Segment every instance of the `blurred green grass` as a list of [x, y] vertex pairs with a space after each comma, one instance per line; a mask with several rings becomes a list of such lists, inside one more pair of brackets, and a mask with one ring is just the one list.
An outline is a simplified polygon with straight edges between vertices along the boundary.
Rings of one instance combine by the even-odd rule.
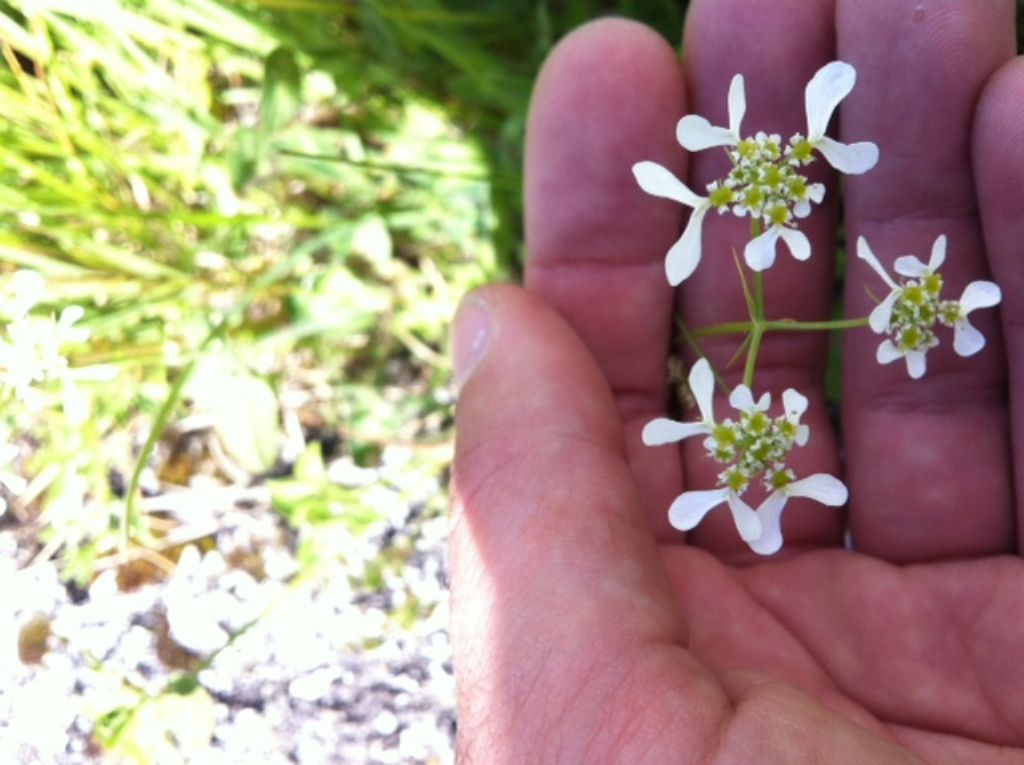
[[[0, 412], [5, 430], [24, 444], [21, 469], [34, 479], [19, 517], [39, 520], [43, 557], [60, 554], [68, 575], [87, 580], [97, 559], [129, 544], [154, 542], [136, 506], [148, 474], [186, 482], [166, 431], [184, 415], [204, 410], [233, 461], [252, 475], [289, 469], [274, 462], [283, 442], [281, 396], [305, 392], [303, 412], [344, 456], [371, 466], [389, 443], [414, 444], [437, 475], [445, 468], [439, 445], [451, 439], [445, 330], [460, 295], [478, 283], [517, 276], [522, 257], [520, 198], [523, 131], [531, 83], [546, 54], [562, 34], [588, 19], [612, 11], [649, 20], [671, 37], [682, 21], [682, 6], [669, 2], [537, 2], [242, 0], [93, 0], [3, 0], [0, 4], [0, 97], [6, 108], [0, 131], [0, 263], [39, 272], [48, 281], [43, 311], [80, 303], [91, 339], [69, 350], [72, 368], [112, 367], [112, 380], [84, 384], [89, 417], [73, 423], [61, 412], [59, 391], [50, 391], [49, 406], [29, 413], [9, 402]], [[79, 514], [61, 509], [86, 504]]]

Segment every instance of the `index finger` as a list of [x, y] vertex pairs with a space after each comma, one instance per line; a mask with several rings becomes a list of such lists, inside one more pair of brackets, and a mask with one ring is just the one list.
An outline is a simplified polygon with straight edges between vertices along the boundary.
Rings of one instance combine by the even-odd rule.
[[674, 450], [646, 449], [639, 439], [643, 425], [663, 412], [666, 396], [666, 366], [672, 319], [672, 291], [664, 276], [663, 255], [679, 232], [682, 210], [676, 203], [650, 199], [637, 187], [630, 168], [641, 159], [656, 160], [685, 177], [685, 157], [674, 141], [674, 123], [685, 110], [684, 85], [677, 55], [653, 30], [624, 20], [601, 20], [577, 29], [557, 46], [540, 72], [533, 96], [527, 133], [525, 191], [527, 260], [525, 285], [560, 313], [589, 347], [608, 381], [624, 423], [629, 460], [654, 526], [666, 538], [679, 539], [668, 525], [665, 510], [679, 490], [680, 466]]
[[[862, 85], [843, 106], [842, 131], [870, 137], [879, 145], [880, 161], [874, 171], [847, 181], [846, 207], [848, 242], [863, 236], [890, 274], [896, 257], [912, 254], [925, 262], [938, 235], [949, 237], [942, 298], [956, 299], [969, 281], [989, 278], [972, 176], [970, 138], [976, 100], [988, 76], [1014, 53], [1013, 1], [840, 0], [838, 7], [838, 44], [840, 55], [857, 67]], [[881, 368], [874, 359], [881, 338], [865, 330], [850, 332], [845, 339], [843, 418], [850, 497], [850, 521], [855, 547], [888, 559], [908, 561], [1008, 551], [1013, 543], [1013, 503], [1009, 456], [1004, 362], [994, 312], [980, 312], [973, 320], [988, 338], [988, 346], [975, 358], [965, 359], [953, 354], [951, 338], [939, 330], [941, 345], [927, 353], [928, 374], [914, 381], [900, 362]], [[866, 289], [882, 297], [888, 289], [863, 261], [849, 257], [845, 309], [854, 316], [864, 316], [875, 306]]]

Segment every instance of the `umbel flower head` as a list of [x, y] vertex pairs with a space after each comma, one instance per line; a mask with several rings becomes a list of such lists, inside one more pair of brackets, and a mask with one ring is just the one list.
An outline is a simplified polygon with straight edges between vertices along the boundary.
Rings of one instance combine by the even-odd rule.
[[[808, 399], [792, 388], [783, 393], [783, 414], [773, 418], [767, 414], [772, 398], [767, 392], [756, 401], [747, 385], [739, 385], [730, 393], [729, 404], [739, 413], [736, 419], [715, 420], [713, 409], [714, 377], [707, 359], [700, 359], [691, 370], [688, 380], [702, 418], [696, 422], [678, 422], [663, 418], [655, 419], [645, 426], [641, 437], [646, 445], [653, 446], [676, 442], [698, 435], [705, 435], [703, 444], [708, 456], [722, 467], [716, 489], [683, 492], [669, 508], [669, 520], [674, 527], [684, 531], [692, 530], [716, 506], [727, 503], [741, 538], [758, 554], [770, 555], [782, 547], [781, 514], [790, 497], [809, 497], [828, 505], [840, 506], [847, 500], [847, 490], [839, 480], [826, 474], [815, 474], [799, 480], [785, 464], [793, 447], [806, 445], [810, 436], [809, 427], [799, 422], [808, 405]], [[770, 494], [755, 512], [741, 497], [759, 478]]]
[[926, 352], [940, 343], [934, 331], [937, 324], [953, 328], [955, 353], [963, 357], [974, 355], [985, 347], [985, 338], [967, 319], [972, 310], [996, 306], [1001, 301], [1001, 290], [994, 282], [980, 280], [969, 283], [958, 300], [942, 299], [943, 278], [938, 272], [946, 258], [947, 238], [941, 234], [933, 244], [929, 261], [926, 265], [913, 255], [902, 256], [895, 261], [894, 270], [902, 279], [899, 284], [889, 276], [862, 236], [857, 239], [857, 256], [871, 266], [891, 290], [869, 315], [869, 325], [874, 332], [889, 336], [879, 345], [876, 356], [879, 363], [887, 364], [900, 358], [905, 359], [909, 375], [916, 380], [926, 372]]
[[701, 236], [703, 220], [710, 210], [758, 219], [765, 230], [745, 246], [745, 262], [757, 272], [769, 268], [775, 261], [777, 241], [783, 240], [795, 258], [805, 261], [810, 255], [810, 242], [796, 227], [796, 221], [810, 214], [812, 204], [821, 203], [826, 191], [822, 183], [809, 183], [802, 170], [815, 160], [815, 150], [834, 168], [846, 174], [862, 174], [876, 165], [879, 153], [874, 143], [843, 144], [824, 135], [835, 108], [854, 86], [856, 74], [851, 65], [837, 61], [826, 65], [815, 74], [804, 91], [808, 133], [793, 135], [785, 144], [780, 136], [761, 132], [743, 139], [739, 130], [747, 107], [743, 75], [734, 75], [728, 93], [729, 127], [716, 127], [696, 114], [681, 118], [676, 133], [678, 142], [689, 152], [724, 146], [732, 166], [728, 175], [707, 185], [707, 196], [698, 195], [661, 165], [648, 161], [635, 164], [632, 171], [642, 189], [652, 195], [674, 200], [694, 209], [680, 239], [670, 248], [666, 260], [666, 274], [671, 285], [676, 286], [692, 274], [701, 260]]
[[7, 387], [13, 391], [14, 398], [31, 409], [37, 409], [45, 403], [40, 388], [54, 381], [61, 384], [65, 413], [75, 422], [82, 422], [87, 415], [87, 401], [75, 383], [79, 380], [109, 380], [115, 368], [101, 365], [72, 369], [65, 354], [65, 346], [85, 342], [90, 332], [76, 324], [84, 314], [82, 307], [73, 305], [65, 307], [58, 316], [45, 316], [32, 313], [44, 295], [45, 284], [41, 276], [28, 270], [15, 273], [9, 286], [13, 288], [13, 299], [0, 298], [0, 315], [10, 318], [5, 327], [0, 320], [0, 393]]

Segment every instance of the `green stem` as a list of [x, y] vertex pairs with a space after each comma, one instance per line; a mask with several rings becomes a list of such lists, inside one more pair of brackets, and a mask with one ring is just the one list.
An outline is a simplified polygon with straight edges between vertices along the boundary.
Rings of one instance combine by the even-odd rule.
[[828, 331], [852, 329], [869, 326], [868, 316], [863, 318], [810, 322], [802, 322], [791, 320], [765, 321], [765, 327], [767, 331]]
[[[761, 341], [764, 331], [765, 308], [763, 280], [761, 271], [754, 271], [754, 305], [753, 326], [751, 330], [750, 339], [744, 371], [743, 382], [749, 387], [753, 388], [753, 377]], [[750, 228], [751, 242], [761, 234], [760, 220], [756, 217], [752, 217]]]
[[863, 318], [825, 321], [803, 322], [790, 319], [786, 319], [767, 321], [731, 322], [718, 324], [691, 331], [695, 336], [702, 337], [751, 333], [756, 327], [760, 327], [763, 332], [774, 331], [838, 331], [868, 326], [868, 317]]
[[[763, 285], [762, 271], [754, 271], [755, 297], [755, 310], [756, 314], [753, 318], [760, 320], [765, 318], [764, 290]], [[752, 217], [750, 227], [750, 240], [752, 241], [762, 234], [760, 218]]]
[[764, 325], [761, 323], [756, 323], [753, 328], [750, 335], [750, 342], [743, 377], [743, 383], [752, 389], [753, 383], [753, 378], [757, 356], [764, 331]]
[[694, 335], [700, 337], [705, 337], [740, 334], [746, 334], [750, 333], [757, 322], [751, 322], [733, 322], [718, 324], [703, 328], [692, 330]]

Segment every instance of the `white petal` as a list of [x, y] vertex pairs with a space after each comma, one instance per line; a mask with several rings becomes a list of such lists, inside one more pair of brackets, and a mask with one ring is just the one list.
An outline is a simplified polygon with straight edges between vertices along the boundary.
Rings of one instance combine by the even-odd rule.
[[858, 175], [866, 172], [871, 169], [877, 164], [879, 155], [877, 146], [870, 142], [861, 142], [853, 144], [844, 144], [827, 137], [823, 137], [814, 144], [816, 148], [833, 168], [845, 174]]
[[683, 423], [664, 418], [658, 418], [646, 424], [641, 435], [643, 443], [648, 446], [657, 446], [677, 442], [695, 435], [706, 434], [710, 431], [704, 423]]
[[891, 277], [887, 273], [870, 248], [865, 238], [862, 236], [857, 238], [856, 249], [858, 258], [864, 260], [880, 277], [891, 289], [896, 290], [898, 287]]
[[806, 218], [810, 213], [812, 208], [811, 203], [807, 200], [800, 200], [793, 207], [793, 215], [797, 218]]
[[822, 183], [813, 183], [807, 187], [808, 198], [815, 203], [820, 204], [825, 197], [826, 189], [825, 185]]
[[799, 480], [794, 481], [788, 484], [783, 491], [789, 497], [806, 497], [830, 506], [841, 506], [848, 500], [848, 491], [843, 482], [833, 476], [822, 473], [818, 473]]
[[681, 237], [670, 249], [666, 257], [665, 266], [667, 278], [671, 286], [677, 286], [691, 275], [699, 264], [702, 250], [701, 242], [702, 224], [709, 207], [705, 205], [694, 209]]
[[879, 364], [888, 364], [906, 355], [894, 345], [890, 339], [885, 339], [878, 347], [876, 354], [876, 359]]
[[761, 523], [755, 511], [750, 507], [735, 493], [730, 492], [728, 496], [728, 504], [735, 524], [740, 537], [748, 543], [761, 535]]
[[754, 406], [754, 410], [763, 412], [768, 410], [771, 404], [771, 394], [765, 391]]
[[962, 357], [969, 357], [979, 352], [984, 348], [986, 341], [982, 333], [974, 327], [964, 318], [954, 323], [954, 349], [956, 353]]
[[753, 396], [749, 387], [743, 384], [739, 384], [731, 393], [729, 397], [729, 403], [735, 409], [742, 412], [747, 412], [753, 410], [755, 405]]
[[59, 327], [64, 328], [68, 328], [80, 319], [81, 319], [85, 312], [81, 306], [73, 305], [64, 308], [61, 313], [58, 322]]
[[746, 111], [746, 107], [744, 83], [744, 77], [740, 74], [736, 74], [731, 81], [728, 96], [729, 130], [735, 140], [739, 141], [741, 123]]
[[679, 143], [689, 151], [698, 151], [719, 146], [731, 146], [736, 145], [737, 141], [732, 132], [726, 128], [711, 125], [705, 118], [698, 115], [687, 115], [678, 122], [676, 130], [676, 136]]
[[727, 500], [729, 493], [728, 489], [723, 488], [712, 490], [683, 492], [672, 504], [669, 510], [669, 521], [672, 526], [683, 531], [688, 531], [696, 527], [709, 511]]
[[696, 401], [702, 420], [705, 424], [714, 423], [713, 402], [715, 379], [707, 358], [701, 358], [692, 367], [688, 377], [688, 383]]
[[979, 280], [969, 283], [962, 294], [959, 301], [961, 312], [965, 315], [979, 308], [986, 308], [996, 306], [1001, 300], [1001, 289], [993, 282]]
[[45, 280], [39, 273], [29, 270], [17, 270], [11, 278], [11, 285], [14, 291], [20, 295], [30, 296], [35, 300], [40, 299], [45, 291]]
[[933, 272], [930, 265], [926, 265], [915, 256], [911, 255], [906, 255], [896, 259], [893, 268], [896, 273], [912, 278], [918, 278], [924, 276], [929, 272]]
[[939, 235], [933, 244], [929, 262], [928, 269], [933, 273], [937, 271], [945, 261], [947, 245], [947, 239], [945, 235]]
[[746, 244], [744, 251], [744, 258], [748, 266], [755, 271], [763, 271], [772, 266], [776, 256], [776, 243], [779, 237], [777, 227], [772, 226], [766, 231]]
[[62, 405], [65, 416], [71, 425], [80, 425], [88, 419], [90, 413], [89, 408], [89, 398], [74, 382], [72, 378], [67, 376], [63, 378], [62, 395]]
[[873, 309], [869, 315], [869, 326], [876, 334], [883, 334], [888, 330], [893, 308], [900, 294], [900, 290], [892, 290], [886, 298]]
[[836, 61], [823, 66], [812, 78], [805, 89], [805, 104], [808, 127], [808, 138], [812, 143], [824, 136], [833, 113], [840, 101], [848, 95], [854, 86], [856, 79], [856, 73], [853, 67], [844, 62]]
[[800, 425], [797, 429], [796, 435], [794, 441], [796, 445], [802, 447], [808, 443], [810, 436], [810, 428], [806, 425]]
[[771, 494], [761, 505], [756, 512], [761, 525], [761, 533], [756, 539], [748, 542], [751, 549], [755, 552], [762, 555], [770, 555], [776, 552], [781, 548], [783, 541], [781, 530], [781, 514], [789, 498], [777, 491]]
[[926, 356], [924, 351], [911, 351], [906, 354], [907, 371], [911, 378], [915, 379], [919, 379], [926, 373]]
[[14, 299], [11, 304], [11, 319], [15, 320], [25, 317], [45, 295], [45, 281], [41, 275], [34, 271], [20, 270], [15, 272], [11, 278], [11, 285], [14, 295]]
[[634, 165], [632, 171], [640, 187], [647, 193], [657, 197], [669, 199], [694, 208], [703, 204], [707, 201], [695, 193], [664, 167], [654, 162], [644, 161]]
[[808, 239], [801, 231], [784, 227], [780, 227], [780, 237], [788, 246], [794, 258], [801, 261], [805, 261], [811, 256], [811, 247]]
[[783, 392], [783, 404], [786, 414], [790, 416], [799, 417], [805, 412], [808, 406], [808, 400], [805, 396], [794, 389], [790, 388]]

